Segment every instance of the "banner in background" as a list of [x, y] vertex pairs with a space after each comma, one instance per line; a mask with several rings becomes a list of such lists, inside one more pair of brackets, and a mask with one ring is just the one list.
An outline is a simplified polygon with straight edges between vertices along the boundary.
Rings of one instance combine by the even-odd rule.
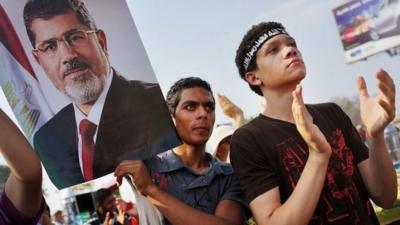
[[395, 47], [400, 46], [400, 0], [352, 0], [332, 9], [337, 26], [343, 47], [346, 63], [352, 63], [361, 60], [378, 53]]

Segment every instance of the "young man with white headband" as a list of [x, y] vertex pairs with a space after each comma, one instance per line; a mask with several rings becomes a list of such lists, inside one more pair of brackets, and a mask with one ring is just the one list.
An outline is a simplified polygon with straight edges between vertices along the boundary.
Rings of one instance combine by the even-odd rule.
[[252, 90], [265, 98], [266, 108], [257, 118], [240, 128], [234, 133], [231, 143], [231, 161], [258, 225], [269, 224], [379, 224], [369, 198], [382, 207], [391, 208], [397, 196], [397, 183], [394, 169], [384, 141], [383, 130], [395, 116], [395, 83], [385, 71], [379, 70], [376, 75], [380, 93], [375, 97], [369, 97], [364, 79], [360, 76], [357, 81], [360, 98], [361, 117], [368, 135], [369, 150], [362, 142], [351, 121], [339, 107], [332, 103], [309, 105], [303, 104], [301, 81], [306, 76], [306, 69], [300, 52], [294, 40], [280, 23], [272, 22], [264, 22], [252, 27], [244, 37], [237, 51], [236, 62], [240, 75], [249, 85]]

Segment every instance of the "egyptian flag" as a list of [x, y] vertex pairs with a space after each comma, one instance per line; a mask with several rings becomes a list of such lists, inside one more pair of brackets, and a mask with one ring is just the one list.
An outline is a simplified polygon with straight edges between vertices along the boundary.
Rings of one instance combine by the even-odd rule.
[[54, 115], [47, 102], [39, 86], [39, 83], [21, 43], [15, 31], [11, 22], [1, 4], [0, 5], [0, 84], [9, 103], [21, 127], [29, 141], [32, 142], [34, 132], [44, 124], [49, 119]]

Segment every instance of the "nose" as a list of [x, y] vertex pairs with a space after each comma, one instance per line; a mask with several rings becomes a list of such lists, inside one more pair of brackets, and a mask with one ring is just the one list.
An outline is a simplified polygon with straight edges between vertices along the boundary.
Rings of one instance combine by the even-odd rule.
[[299, 55], [298, 49], [292, 46], [288, 46], [286, 47], [285, 48], [284, 57], [287, 58], [289, 58], [294, 57]]
[[69, 45], [66, 41], [62, 40], [63, 41], [59, 41], [58, 52], [62, 58], [63, 65], [68, 63], [74, 58], [76, 58], [77, 54], [74, 48]]
[[208, 112], [205, 107], [206, 106], [202, 106], [198, 108], [198, 117], [201, 118], [207, 118], [208, 116]]

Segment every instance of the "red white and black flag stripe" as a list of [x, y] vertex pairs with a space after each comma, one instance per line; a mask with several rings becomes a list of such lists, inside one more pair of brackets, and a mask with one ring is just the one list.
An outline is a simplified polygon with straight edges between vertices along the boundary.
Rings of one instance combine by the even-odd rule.
[[0, 84], [9, 103], [22, 129], [29, 140], [32, 141], [32, 138], [35, 131], [54, 115], [49, 106], [40, 88], [39, 83], [19, 38], [6, 12], [0, 3]]

